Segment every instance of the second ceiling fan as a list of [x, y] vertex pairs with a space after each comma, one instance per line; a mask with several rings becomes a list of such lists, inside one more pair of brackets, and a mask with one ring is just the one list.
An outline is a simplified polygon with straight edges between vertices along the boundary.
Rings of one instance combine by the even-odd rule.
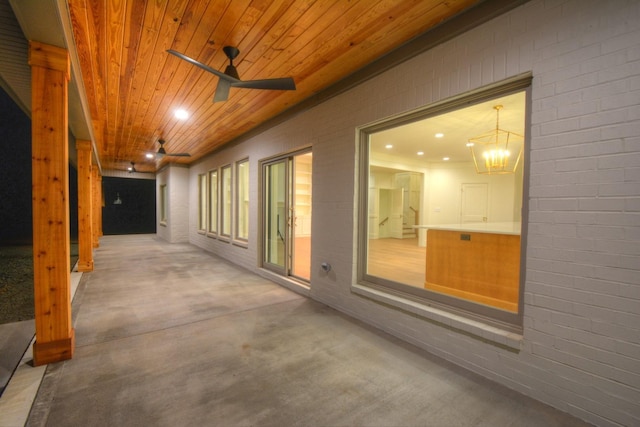
[[223, 50], [230, 62], [223, 73], [208, 66], [179, 52], [169, 49], [167, 52], [215, 75], [219, 78], [214, 97], [212, 102], [226, 101], [228, 98], [230, 87], [234, 87], [252, 89], [277, 90], [296, 90], [294, 79], [290, 77], [269, 79], [249, 80], [246, 81], [240, 80], [237, 70], [233, 64], [233, 60], [238, 56], [239, 51], [236, 47], [228, 46], [224, 46]]
[[179, 157], [190, 157], [190, 153], [169, 153], [165, 151], [164, 145], [166, 141], [162, 139], [159, 139], [158, 142], [160, 146], [158, 150], [155, 155], [155, 159], [159, 160], [166, 156]]

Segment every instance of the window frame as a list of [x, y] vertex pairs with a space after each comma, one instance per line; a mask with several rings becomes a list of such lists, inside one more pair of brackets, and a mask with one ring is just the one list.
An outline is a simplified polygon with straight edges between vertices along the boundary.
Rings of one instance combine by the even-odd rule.
[[207, 229], [208, 219], [208, 194], [207, 173], [198, 174], [198, 233], [205, 234]]
[[167, 184], [160, 184], [159, 188], [160, 200], [160, 218], [159, 225], [166, 226], [168, 222], [168, 207], [167, 188]]
[[[248, 205], [249, 201], [249, 188], [250, 182], [249, 157], [235, 162], [235, 167], [234, 208], [234, 240], [242, 244], [247, 245], [249, 238], [249, 218], [250, 210]], [[241, 204], [242, 202], [241, 198], [243, 197], [241, 186], [243, 182], [245, 186], [247, 207], [246, 210], [242, 208]], [[243, 212], [246, 217], [244, 221], [246, 224], [246, 236], [240, 236], [240, 228], [243, 222]], [[241, 180], [241, 171], [246, 170], [246, 180]]]
[[[528, 221], [528, 186], [530, 148], [531, 74], [527, 73], [465, 94], [426, 106], [413, 112], [384, 119], [357, 129], [357, 141], [359, 156], [359, 176], [357, 191], [358, 196], [357, 279], [352, 289], [357, 294], [363, 294], [357, 290], [364, 287], [392, 298], [402, 298], [429, 308], [433, 307], [506, 330], [521, 333], [523, 323], [524, 289], [526, 266], [526, 232]], [[522, 207], [520, 253], [519, 300], [517, 314], [459, 298], [415, 287], [379, 277], [367, 274], [368, 251], [369, 179], [369, 138], [371, 134], [460, 109], [464, 107], [521, 91], [525, 91], [525, 141], [523, 169]]]
[[[223, 239], [228, 240], [232, 239], [233, 225], [233, 169], [230, 163], [220, 167], [220, 180], [221, 184], [219, 188], [220, 197], [219, 198], [219, 227], [218, 236]], [[225, 178], [228, 178], [229, 182], [228, 194], [225, 194], [226, 191], [225, 186]], [[228, 233], [225, 232], [225, 227], [228, 221]]]
[[[214, 238], [218, 236], [219, 228], [219, 193], [220, 195], [219, 186], [219, 171], [216, 167], [216, 169], [209, 170], [207, 174], [209, 187], [208, 188], [208, 194], [209, 198], [208, 207], [209, 214], [207, 224], [207, 235]], [[214, 193], [213, 178], [215, 174], [215, 195]]]

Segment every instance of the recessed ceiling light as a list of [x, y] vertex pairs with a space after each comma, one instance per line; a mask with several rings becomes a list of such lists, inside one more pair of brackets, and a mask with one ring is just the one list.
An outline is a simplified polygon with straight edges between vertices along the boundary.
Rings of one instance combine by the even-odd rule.
[[419, 151], [418, 150], [417, 155], [421, 156], [424, 155], [424, 152], [422, 151]]
[[475, 145], [474, 144], [473, 142], [467, 142], [466, 145], [467, 147], [471, 147]]
[[183, 109], [179, 109], [175, 111], [175, 117], [181, 120], [185, 120], [189, 117], [189, 113], [185, 110]]
[[447, 161], [451, 159], [448, 157], [443, 157], [443, 161]]
[[155, 157], [153, 153], [147, 153], [146, 156], [146, 158], [151, 159], [153, 159]]
[[387, 149], [389, 149], [393, 148], [393, 145], [392, 144], [389, 144], [385, 145], [386, 150]]
[[437, 138], [443, 138], [444, 136], [444, 134], [442, 133], [436, 133], [435, 136]]

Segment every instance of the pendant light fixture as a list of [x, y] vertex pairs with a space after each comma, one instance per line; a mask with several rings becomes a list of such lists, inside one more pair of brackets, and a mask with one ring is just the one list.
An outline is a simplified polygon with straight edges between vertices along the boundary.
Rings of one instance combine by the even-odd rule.
[[501, 104], [493, 107], [496, 111], [496, 124], [495, 129], [474, 137], [470, 138], [466, 144], [470, 149], [477, 174], [505, 174], [514, 173], [517, 168], [521, 158], [524, 144], [524, 136], [517, 133], [500, 129], [500, 110], [504, 108]]

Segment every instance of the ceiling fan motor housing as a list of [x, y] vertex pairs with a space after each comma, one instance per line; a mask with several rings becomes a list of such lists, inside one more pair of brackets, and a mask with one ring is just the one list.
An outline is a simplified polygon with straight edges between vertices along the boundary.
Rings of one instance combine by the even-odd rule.
[[231, 46], [226, 46], [222, 48], [227, 57], [232, 61], [237, 57], [239, 53], [239, 49], [235, 47]]

